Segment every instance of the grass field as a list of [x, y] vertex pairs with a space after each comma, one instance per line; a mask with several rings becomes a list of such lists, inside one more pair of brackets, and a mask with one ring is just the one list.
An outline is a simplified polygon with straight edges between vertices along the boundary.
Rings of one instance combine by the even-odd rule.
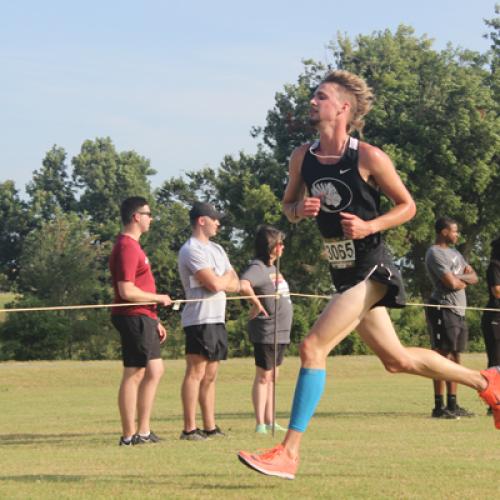
[[[276, 440], [269, 436], [256, 436], [249, 393], [254, 367], [251, 359], [232, 359], [222, 365], [218, 382], [218, 423], [228, 434], [227, 438], [202, 442], [178, 441], [182, 426], [179, 390], [185, 364], [182, 360], [168, 361], [156, 403], [153, 429], [165, 440], [159, 444], [129, 448], [117, 447], [120, 430], [115, 398], [122, 368], [119, 362], [41, 362], [0, 364], [0, 498], [254, 498], [370, 498], [412, 498], [482, 499], [497, 498], [500, 481], [500, 432], [494, 429], [491, 417], [485, 417], [485, 408], [472, 390], [464, 388], [459, 394], [460, 404], [478, 413], [476, 418], [437, 422], [429, 417], [433, 399], [430, 381], [416, 377], [386, 374], [377, 359], [371, 356], [331, 358], [325, 394], [304, 440], [301, 468], [296, 480], [288, 481], [262, 476], [243, 467], [236, 459], [237, 450], [271, 447]], [[284, 364], [278, 390], [279, 422], [286, 423], [298, 365], [298, 358], [288, 358]], [[484, 353], [464, 356], [467, 365], [481, 369], [486, 361]]]

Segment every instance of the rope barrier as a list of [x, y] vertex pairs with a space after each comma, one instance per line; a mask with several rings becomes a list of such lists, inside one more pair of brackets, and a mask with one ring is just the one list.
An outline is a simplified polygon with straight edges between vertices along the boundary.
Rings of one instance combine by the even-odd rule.
[[[44, 307], [16, 308], [6, 308], [0, 309], [0, 313], [37, 312], [69, 310], [97, 309], [152, 305], [158, 305], [158, 302], [128, 302], [126, 303], [119, 303], [86, 305], [50, 306]], [[416, 303], [408, 302], [405, 306], [414, 307], [424, 307], [442, 309], [458, 309], [488, 312], [496, 312], [500, 313], [500, 308], [494, 308], [467, 306], [462, 306], [438, 304]], [[278, 298], [281, 296], [292, 296], [300, 298], [309, 298], [330, 300], [334, 295], [327, 295], [309, 294], [294, 292], [287, 292], [283, 293], [279, 293], [263, 295], [257, 295], [254, 297], [263, 298]], [[172, 299], [172, 306], [174, 310], [178, 310], [181, 304], [214, 300], [223, 300], [215, 295], [214, 297], [199, 299]], [[241, 296], [226, 296], [224, 300], [244, 300], [252, 298], [251, 296]]]
[[[92, 305], [78, 305], [56, 306], [21, 308], [6, 308], [0, 309], [0, 313], [36, 312], [67, 310], [96, 309], [122, 307], [153, 305], [158, 305], [158, 302], [129, 302], [125, 303], [98, 304]], [[179, 306], [184, 303], [208, 301], [213, 300], [221, 300], [221, 298], [215, 296], [210, 298], [198, 299], [172, 299], [172, 307]], [[250, 299], [250, 296], [226, 296], [224, 300], [239, 300]], [[268, 295], [259, 295], [258, 298], [276, 297], [276, 294], [270, 294]]]

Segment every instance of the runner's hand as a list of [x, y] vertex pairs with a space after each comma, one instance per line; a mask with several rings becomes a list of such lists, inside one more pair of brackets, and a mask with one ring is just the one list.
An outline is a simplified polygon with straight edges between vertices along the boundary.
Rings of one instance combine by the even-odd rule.
[[296, 214], [300, 217], [316, 217], [319, 212], [321, 204], [320, 198], [316, 197], [306, 197], [297, 204]]
[[340, 215], [342, 217], [341, 224], [343, 231], [345, 237], [351, 239], [360, 239], [364, 238], [372, 233], [371, 226], [369, 221], [365, 221], [361, 219], [357, 216], [351, 213], [341, 212]]

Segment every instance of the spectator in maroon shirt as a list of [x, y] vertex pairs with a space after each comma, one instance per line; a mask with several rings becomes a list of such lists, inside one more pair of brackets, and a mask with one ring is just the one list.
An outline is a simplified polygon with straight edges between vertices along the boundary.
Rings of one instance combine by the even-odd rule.
[[[167, 332], [159, 321], [156, 311], [156, 303], [167, 307], [172, 302], [170, 296], [157, 294], [155, 283], [148, 258], [139, 244], [140, 236], [149, 230], [152, 219], [151, 213], [147, 200], [141, 197], [132, 197], [123, 201], [121, 208], [123, 231], [116, 239], [109, 262], [115, 296], [115, 303], [130, 303], [144, 302], [145, 304], [112, 308], [112, 322], [120, 334], [124, 369], [118, 397], [118, 402], [122, 425], [122, 435], [118, 445], [133, 445], [159, 442], [159, 437], [150, 430], [150, 418], [157, 388], [164, 371], [163, 363], [160, 353], [160, 344], [166, 340]], [[136, 410], [138, 422], [136, 426]]]

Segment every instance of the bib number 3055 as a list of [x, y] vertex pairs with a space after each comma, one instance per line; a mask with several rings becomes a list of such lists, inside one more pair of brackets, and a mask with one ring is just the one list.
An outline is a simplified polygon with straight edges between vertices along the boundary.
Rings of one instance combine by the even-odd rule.
[[353, 240], [344, 240], [340, 241], [336, 240], [325, 240], [324, 243], [326, 254], [331, 266], [336, 269], [340, 269], [352, 267], [355, 265], [356, 254], [355, 251], [355, 246]]

